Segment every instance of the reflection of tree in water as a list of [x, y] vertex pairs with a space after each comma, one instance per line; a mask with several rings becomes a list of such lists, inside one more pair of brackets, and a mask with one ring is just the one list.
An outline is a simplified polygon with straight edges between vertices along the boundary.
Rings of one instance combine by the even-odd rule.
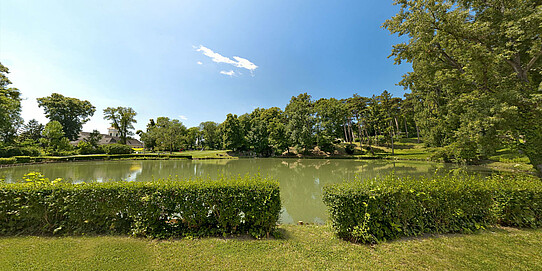
[[[62, 163], [4, 168], [0, 169], [0, 176], [5, 176], [7, 181], [18, 179], [30, 171], [38, 171], [43, 173], [49, 178], [53, 179], [58, 177], [75, 181], [107, 180], [125, 180], [148, 181], [155, 179], [166, 178], [170, 176], [181, 180], [196, 176], [213, 178], [222, 175], [250, 175], [259, 174], [271, 177], [279, 181], [280, 185], [282, 202], [285, 209], [283, 216], [283, 222], [296, 222], [300, 220], [307, 222], [321, 222], [327, 218], [327, 210], [321, 199], [324, 185], [331, 184], [353, 179], [357, 176], [361, 178], [373, 178], [390, 174], [394, 171], [397, 176], [418, 176], [423, 175], [430, 176], [437, 172], [444, 174], [450, 170], [459, 167], [454, 165], [409, 161], [358, 160], [314, 159], [270, 159], [206, 160], [146, 160], [124, 161], [107, 161]], [[478, 167], [465, 167], [468, 172], [481, 171]]]

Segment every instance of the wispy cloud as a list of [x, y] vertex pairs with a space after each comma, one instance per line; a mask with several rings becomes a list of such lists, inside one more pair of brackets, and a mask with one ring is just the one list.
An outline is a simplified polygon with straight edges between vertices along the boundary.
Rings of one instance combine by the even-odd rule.
[[182, 120], [188, 120], [188, 118], [187, 117], [183, 115], [179, 115], [178, 117]]
[[220, 70], [220, 74], [231, 76], [235, 75], [235, 72], [233, 70], [227, 71], [223, 71], [225, 70], [221, 71]]
[[[248, 69], [253, 75], [253, 71], [259, 67], [247, 59], [236, 56], [233, 56], [233, 59], [221, 55], [221, 54], [217, 53], [210, 49], [201, 45], [199, 47], [195, 47], [197, 52], [201, 52], [206, 56], [210, 57], [213, 62], [220, 63], [224, 63], [232, 65], [239, 68]], [[221, 74], [225, 74], [224, 71], [220, 71]], [[232, 75], [234, 74], [226, 74], [228, 75]], [[230, 73], [232, 72], [234, 71], [230, 71]]]
[[202, 65], [204, 64], [200, 61], [198, 61], [197, 64]]

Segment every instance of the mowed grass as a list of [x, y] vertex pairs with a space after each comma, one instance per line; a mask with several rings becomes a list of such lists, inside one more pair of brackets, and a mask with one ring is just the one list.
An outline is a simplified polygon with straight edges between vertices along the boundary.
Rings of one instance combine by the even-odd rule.
[[228, 155], [229, 151], [227, 150], [205, 150], [201, 151], [197, 150], [193, 150], [191, 151], [175, 152], [175, 154], [188, 155], [192, 156], [192, 158], [199, 159], [230, 159], [235, 158], [235, 157]]
[[156, 240], [106, 236], [88, 237], [8, 237], [0, 238], [0, 270], [252, 270], [397, 270], [542, 270], [542, 230], [524, 230], [505, 228], [486, 230], [476, 234], [466, 235], [457, 234], [400, 240], [371, 246], [350, 243], [336, 238], [328, 226], [302, 226], [284, 225], [280, 227], [283, 237], [279, 239], [255, 240], [243, 237], [231, 238], [213, 238], [173, 240]]

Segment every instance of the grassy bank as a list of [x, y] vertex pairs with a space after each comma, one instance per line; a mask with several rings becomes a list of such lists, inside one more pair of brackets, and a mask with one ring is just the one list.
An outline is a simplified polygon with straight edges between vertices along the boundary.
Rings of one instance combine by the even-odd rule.
[[189, 240], [172, 240], [162, 241], [121, 237], [0, 237], [0, 270], [26, 270], [46, 268], [50, 270], [240, 270], [255, 269], [278, 270], [379, 270], [383, 269], [422, 270], [542, 270], [542, 230], [522, 230], [510, 228], [497, 228], [470, 235], [446, 235], [402, 240], [370, 246], [350, 243], [336, 238], [327, 226], [296, 226], [286, 225], [280, 227], [283, 239], [256, 240], [248, 238], [208, 238]]

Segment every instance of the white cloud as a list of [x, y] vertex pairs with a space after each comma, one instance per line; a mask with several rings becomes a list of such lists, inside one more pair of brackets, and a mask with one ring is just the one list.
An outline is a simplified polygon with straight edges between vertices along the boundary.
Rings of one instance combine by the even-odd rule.
[[202, 65], [204, 64], [200, 61], [198, 61], [197, 64]]
[[187, 117], [183, 115], [179, 115], [178, 117], [182, 120], [188, 120], [188, 118]]
[[[210, 57], [212, 61], [213, 61], [217, 63], [224, 63], [232, 65], [236, 67], [245, 69], [249, 70], [252, 74], [254, 70], [258, 68], [259, 67], [247, 59], [236, 56], [233, 57], [233, 59], [223, 56], [204, 46], [200, 45], [201, 46], [197, 47], [196, 51], [201, 52], [206, 56]], [[220, 74], [226, 74], [221, 71]], [[234, 75], [232, 74], [227, 74], [230, 75]], [[233, 72], [232, 70], [230, 73]]]
[[221, 71], [220, 70], [220, 74], [231, 76], [235, 75], [235, 72], [233, 70], [227, 71], [223, 71], [225, 70]]

